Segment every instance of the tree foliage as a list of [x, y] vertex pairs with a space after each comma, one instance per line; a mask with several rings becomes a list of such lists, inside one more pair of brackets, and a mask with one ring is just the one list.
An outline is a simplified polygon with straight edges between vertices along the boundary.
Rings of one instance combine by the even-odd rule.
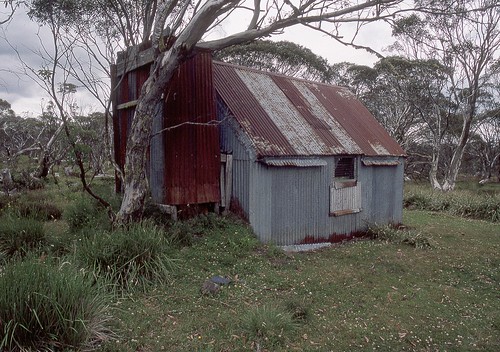
[[291, 42], [285, 41], [274, 42], [269, 40], [257, 40], [250, 43], [232, 46], [219, 51], [215, 53], [215, 58], [222, 61], [255, 68], [261, 70], [279, 73], [294, 77], [323, 82], [327, 82], [331, 81], [331, 71], [327, 60], [315, 54], [309, 49], [297, 44]]
[[[485, 0], [480, 4], [476, 1], [468, 7], [466, 0], [441, 1], [419, 0], [414, 2], [414, 7], [402, 6], [401, 0], [346, 1], [342, 0], [263, 2], [259, 0], [243, 3], [236, 0], [202, 0], [195, 2], [184, 0], [142, 0], [138, 1], [116, 0], [89, 0], [81, 5], [92, 4], [88, 11], [81, 12], [75, 5], [75, 0], [57, 0], [53, 3], [45, 0], [32, 2], [40, 5], [41, 14], [35, 16], [43, 23], [45, 18], [52, 18], [50, 12], [54, 9], [60, 13], [71, 13], [62, 24], [69, 29], [74, 29], [68, 33], [84, 31], [85, 35], [74, 41], [68, 40], [65, 49], [70, 53], [75, 43], [92, 43], [92, 39], [97, 37], [106, 38], [111, 52], [123, 43], [127, 46], [147, 43], [152, 46], [153, 60], [148, 78], [142, 87], [130, 128], [124, 171], [124, 197], [117, 221], [125, 223], [141, 217], [148, 186], [145, 174], [148, 147], [151, 134], [152, 119], [162, 102], [162, 93], [177, 68], [189, 55], [195, 46], [212, 50], [219, 50], [282, 32], [286, 27], [301, 26], [315, 30], [335, 41], [373, 52], [372, 48], [356, 45], [356, 37], [365, 24], [380, 20], [392, 21], [401, 19], [400, 14], [424, 11], [430, 16], [406, 19], [407, 24], [401, 23], [400, 38], [412, 38], [413, 42], [406, 40], [401, 41], [403, 47], [413, 48], [415, 56], [411, 59], [426, 60], [438, 59], [433, 56], [420, 57], [422, 40], [411, 36], [410, 28], [427, 40], [422, 34], [445, 38], [437, 29], [460, 28], [461, 33], [467, 33], [460, 19], [467, 18], [468, 10], [474, 6], [491, 10], [493, 2]], [[397, 100], [403, 102], [406, 97], [412, 97], [411, 92], [418, 92], [419, 88], [415, 81], [405, 81], [405, 86], [395, 87], [407, 73], [413, 78], [420, 73], [405, 67], [404, 61], [393, 62], [391, 66], [380, 66], [376, 72], [360, 67], [346, 69], [355, 80], [358, 94], [368, 94], [378, 83], [362, 78], [370, 75], [384, 78], [392, 86], [382, 89], [379, 84], [380, 94], [397, 94]], [[471, 48], [463, 44], [458, 50], [439, 63], [449, 69], [455, 67], [449, 62], [467, 56], [461, 55]], [[205, 36], [229, 21], [239, 26], [234, 32], [217, 36]], [[297, 58], [301, 57], [294, 48], [283, 46], [281, 51], [286, 52], [288, 63], [297, 70]], [[325, 79], [322, 60], [312, 60], [313, 64], [306, 67], [321, 79]], [[354, 35], [349, 38], [344, 36], [342, 24], [351, 23], [355, 29]], [[270, 62], [262, 51], [252, 58], [252, 64]], [[388, 108], [380, 113], [381, 118], [396, 114]], [[457, 44], [453, 43], [446, 48], [457, 49]], [[462, 97], [457, 90], [453, 90], [456, 98]], [[395, 74], [389, 70], [394, 66], [398, 66]], [[445, 43], [438, 40], [429, 42], [434, 44]], [[442, 13], [454, 14], [450, 19]], [[463, 106], [463, 101], [457, 102], [456, 106]], [[333, 80], [343, 78], [331, 76]], [[419, 23], [419, 19], [423, 20], [424, 26]], [[475, 14], [484, 13], [476, 10]]]
[[[445, 165], [444, 178], [440, 183], [436, 176], [437, 170], [440, 166], [439, 162], [443, 135], [441, 130], [434, 134], [434, 144], [432, 160], [431, 182], [435, 188], [450, 190], [454, 188], [466, 148], [473, 133], [478, 127], [481, 121], [480, 117], [488, 108], [488, 93], [494, 65], [497, 59], [500, 46], [500, 7], [496, 1], [488, 0], [468, 0], [444, 1], [420, 0], [415, 4], [429, 7], [429, 13], [424, 16], [414, 14], [396, 19], [393, 34], [398, 40], [391, 48], [414, 59], [434, 60], [445, 68], [446, 82], [442, 92], [450, 102], [448, 106], [455, 109], [453, 114], [462, 126], [459, 134], [453, 141], [454, 146], [451, 158]], [[436, 108], [436, 113], [432, 115], [435, 121], [440, 121], [443, 113]]]

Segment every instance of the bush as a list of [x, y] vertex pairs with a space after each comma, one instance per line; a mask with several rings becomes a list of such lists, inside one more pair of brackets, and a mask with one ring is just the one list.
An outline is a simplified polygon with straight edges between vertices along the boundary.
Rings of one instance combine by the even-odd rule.
[[94, 348], [97, 343], [107, 340], [111, 335], [107, 325], [110, 318], [106, 298], [88, 279], [68, 265], [57, 267], [51, 264], [41, 263], [37, 260], [29, 259], [8, 264], [0, 277], [0, 349], [25, 351], [30, 350], [64, 350], [73, 349], [82, 350]]
[[290, 312], [273, 306], [266, 305], [264, 306], [255, 308], [250, 310], [243, 316], [241, 324], [247, 338], [255, 342], [268, 348], [283, 346], [293, 336], [296, 331], [298, 326], [295, 322]]
[[43, 228], [43, 224], [39, 221], [34, 219], [22, 219], [5, 216], [1, 218], [0, 225], [0, 254], [8, 258], [15, 256], [23, 256], [33, 249], [40, 248], [46, 241], [45, 232]]
[[77, 248], [76, 255], [81, 264], [93, 271], [96, 277], [100, 277], [122, 289], [128, 290], [135, 289], [143, 290], [151, 283], [160, 283], [166, 281], [169, 277], [173, 267], [173, 260], [168, 257], [170, 247], [161, 230], [157, 227], [149, 223], [135, 224], [126, 229], [122, 229], [112, 232], [102, 231], [83, 239]]

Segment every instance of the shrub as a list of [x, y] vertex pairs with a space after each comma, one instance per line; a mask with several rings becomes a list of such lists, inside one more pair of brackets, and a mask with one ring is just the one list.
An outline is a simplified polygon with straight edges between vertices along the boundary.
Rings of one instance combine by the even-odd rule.
[[52, 264], [42, 263], [37, 260], [29, 259], [24, 261], [12, 262], [5, 267], [0, 279], [0, 350], [61, 350], [76, 349], [81, 350], [90, 349], [100, 342], [108, 339], [112, 335], [107, 327], [110, 316], [106, 298], [89, 279], [83, 276], [69, 265], [64, 265], [57, 267]]
[[22, 219], [3, 216], [0, 222], [0, 254], [8, 258], [15, 256], [23, 256], [32, 250], [40, 247], [46, 243], [46, 239], [43, 225], [40, 221], [33, 219]]
[[294, 321], [291, 313], [285, 310], [270, 305], [266, 305], [249, 310], [243, 317], [241, 322], [242, 328], [249, 339], [268, 348], [283, 346], [292, 337], [298, 326]]
[[81, 264], [93, 271], [96, 276], [104, 279], [115, 285], [120, 289], [144, 289], [153, 282], [163, 282], [168, 279], [173, 267], [173, 260], [168, 258], [169, 245], [160, 228], [149, 223], [133, 224], [127, 229], [122, 229], [112, 232], [101, 231], [83, 239], [77, 248], [76, 255]]

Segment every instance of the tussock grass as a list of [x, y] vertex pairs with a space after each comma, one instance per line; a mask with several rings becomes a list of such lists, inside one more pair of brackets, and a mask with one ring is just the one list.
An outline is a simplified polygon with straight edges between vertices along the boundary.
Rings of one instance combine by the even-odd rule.
[[91, 281], [69, 265], [56, 266], [51, 263], [42, 263], [36, 259], [25, 259], [27, 260], [10, 263], [4, 267], [0, 279], [0, 350], [13, 351], [44, 351], [67, 350], [73, 349], [82, 351], [94, 349], [97, 344], [110, 339], [111, 334], [108, 328], [110, 313], [106, 296], [93, 285]]
[[410, 229], [401, 229], [395, 228], [391, 226], [385, 226], [383, 227], [370, 228], [367, 233], [370, 238], [377, 240], [407, 245], [419, 249], [424, 249], [432, 247], [430, 242], [428, 238], [420, 233], [414, 231]]
[[[49, 240], [44, 248], [58, 241], [48, 255], [72, 258], [63, 266], [77, 277], [90, 276], [95, 289], [105, 283], [107, 290], [106, 304], [118, 308], [113, 311], [112, 328], [121, 336], [102, 344], [97, 350], [102, 352], [167, 351], [365, 351], [369, 350], [388, 351], [500, 351], [499, 319], [500, 305], [498, 298], [500, 237], [497, 223], [461, 218], [450, 214], [456, 205], [451, 197], [441, 201], [408, 187], [406, 200], [415, 195], [404, 215], [405, 229], [383, 228], [373, 229], [375, 240], [356, 241], [308, 253], [285, 253], [275, 246], [260, 244], [247, 225], [230, 217], [219, 217], [212, 214], [173, 224], [161, 214], [152, 217], [155, 221], [112, 232], [103, 227], [100, 218], [105, 213], [91, 201], [89, 209], [94, 215], [80, 227], [69, 228], [67, 210], [60, 221], [47, 221], [43, 224]], [[61, 209], [80, 201], [80, 191], [70, 193], [62, 182], [60, 188], [54, 190], [49, 183], [43, 191]], [[204, 282], [216, 275], [231, 278], [231, 284], [221, 286], [217, 295], [204, 295], [199, 291]], [[92, 342], [74, 347], [57, 345], [58, 341], [31, 350], [85, 350], [97, 346]], [[11, 214], [12, 198], [5, 203], [5, 213]], [[434, 212], [415, 210], [419, 201], [423, 210], [433, 206]], [[7, 267], [0, 266], [0, 279], [5, 274]], [[474, 193], [496, 197], [491, 191]], [[41, 264], [27, 256], [20, 260]], [[66, 324], [67, 332], [61, 333], [70, 335], [74, 329]], [[14, 342], [3, 349], [17, 348]], [[420, 250], [430, 244], [433, 250]], [[12, 325], [1, 332], [12, 332]], [[72, 303], [81, 299], [73, 295]], [[9, 266], [21, 261], [8, 261]], [[472, 210], [463, 207], [464, 214]], [[46, 311], [40, 315], [52, 316]]]
[[[314, 252], [282, 254], [271, 246], [259, 244], [244, 224], [227, 219], [227, 226], [222, 229], [205, 230], [190, 246], [180, 248], [177, 252], [178, 267], [171, 283], [144, 294], [126, 297], [121, 301], [117, 319], [126, 335], [117, 342], [110, 344], [110, 349], [132, 352], [137, 350], [208, 351], [353, 351], [420, 351], [445, 349], [456, 351], [496, 351], [500, 346], [498, 331], [500, 304], [497, 298], [500, 239], [497, 224], [426, 211], [405, 211], [404, 222], [408, 227], [402, 230], [389, 229], [376, 240], [356, 241]], [[215, 275], [231, 277], [233, 281], [214, 296], [201, 295], [200, 288], [204, 281]], [[405, 239], [426, 238], [432, 246], [432, 250], [421, 250]], [[390, 233], [396, 237], [382, 238]]]
[[57, 220], [61, 219], [62, 215], [62, 210], [53, 204], [46, 202], [40, 203], [22, 203], [17, 205], [18, 211], [20, 216], [26, 218], [31, 218], [36, 219], [42, 221], [53, 220]]
[[291, 339], [298, 328], [298, 324], [294, 321], [292, 313], [284, 309], [270, 305], [265, 305], [253, 308], [247, 311], [242, 318], [241, 325], [244, 332], [248, 339], [252, 341], [261, 348], [271, 349], [277, 347], [284, 347], [287, 341]]
[[43, 223], [34, 219], [22, 219], [10, 216], [2, 216], [0, 219], [0, 260], [2, 257], [8, 259], [14, 257], [22, 257], [34, 250], [39, 249], [46, 244], [47, 240], [45, 232], [43, 227]]
[[93, 272], [95, 276], [105, 280], [119, 290], [144, 290], [153, 283], [159, 284], [167, 282], [175, 266], [174, 262], [169, 256], [171, 249], [170, 243], [166, 240], [162, 229], [148, 222], [140, 224], [135, 224], [126, 229], [119, 229], [115, 231], [98, 231], [80, 241], [76, 250], [76, 256], [81, 265]]
[[427, 210], [441, 212], [445, 212], [462, 217], [484, 220], [494, 222], [500, 222], [500, 192], [496, 193], [491, 191], [487, 192], [479, 192], [476, 190], [461, 189], [446, 193], [433, 190], [426, 185], [410, 185], [405, 185], [404, 206], [410, 209]]
[[67, 206], [62, 217], [68, 222], [69, 227], [72, 232], [76, 232], [84, 229], [95, 228], [103, 228], [107, 229], [111, 227], [107, 215], [106, 210], [101, 207], [97, 202], [85, 194], [80, 194], [76, 199]]

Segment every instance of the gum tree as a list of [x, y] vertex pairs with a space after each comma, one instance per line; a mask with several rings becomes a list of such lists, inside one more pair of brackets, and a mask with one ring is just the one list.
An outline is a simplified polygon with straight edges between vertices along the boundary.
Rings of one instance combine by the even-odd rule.
[[[152, 32], [152, 44], [155, 54], [149, 77], [143, 86], [137, 104], [128, 139], [124, 172], [124, 195], [121, 207], [117, 215], [117, 222], [125, 223], [141, 217], [148, 185], [145, 173], [146, 167], [146, 155], [151, 133], [152, 119], [161, 101], [161, 95], [176, 69], [196, 46], [213, 50], [218, 50], [278, 33], [287, 27], [299, 25], [314, 29], [326, 34], [334, 40], [343, 41], [340, 31], [341, 24], [351, 23], [359, 27], [366, 23], [393, 15], [401, 1], [382, 0], [370, 1], [314, 1], [316, 0], [262, 2], [258, 0], [245, 2], [233, 0], [210, 0], [195, 2], [171, 0], [158, 2]], [[227, 19], [246, 18], [246, 26], [238, 32], [218, 39], [201, 41], [204, 35], [216, 26], [224, 24]], [[163, 34], [167, 26], [170, 34], [176, 38], [171, 47], [164, 47]]]
[[[449, 107], [453, 107], [453, 113], [461, 122], [462, 126], [459, 136], [454, 139], [454, 150], [446, 169], [441, 173], [445, 175], [441, 182], [436, 178], [440, 158], [434, 158], [430, 177], [433, 188], [449, 191], [454, 189], [466, 147], [480, 117], [485, 110], [481, 99], [492, 77], [492, 66], [498, 57], [500, 49], [500, 6], [496, 0], [446, 0], [442, 1], [424, 0], [416, 3], [434, 10], [424, 16], [414, 14], [396, 21], [393, 34], [398, 38], [396, 49], [414, 59], [433, 59], [446, 68], [447, 80], [446, 95], [451, 103], [448, 107], [436, 106], [435, 120], [442, 118], [443, 111], [450, 111]], [[437, 140], [435, 155], [439, 155], [441, 146]], [[447, 15], [443, 15], [448, 9], [453, 10]]]
[[[161, 96], [175, 71], [195, 47], [217, 50], [278, 34], [288, 27], [301, 26], [315, 30], [334, 41], [373, 52], [369, 47], [363, 47], [356, 44], [356, 38], [362, 26], [375, 21], [389, 21], [400, 13], [427, 10], [427, 4], [410, 6], [402, 0], [368, 0], [364, 1], [326, 0], [263, 1], [259, 0], [200, 0], [196, 1], [180, 0], [78, 0], [37, 0], [36, 2], [48, 8], [57, 2], [63, 10], [68, 8], [75, 17], [88, 17], [93, 20], [84, 22], [87, 28], [75, 21], [74, 29], [79, 30], [90, 28], [96, 36], [112, 38], [126, 46], [137, 45], [150, 40], [154, 54], [149, 77], [144, 84], [139, 95], [128, 137], [123, 182], [124, 190], [122, 204], [116, 218], [117, 223], [125, 223], [141, 218], [148, 185], [145, 173], [147, 151], [151, 135], [152, 119], [161, 103]], [[229, 23], [237, 23], [240, 27], [233, 33], [217, 37], [207, 35], [214, 29], [223, 27]], [[345, 36], [344, 25], [354, 30], [354, 35]], [[173, 43], [167, 46], [166, 42]]]
[[261, 70], [280, 73], [286, 75], [315, 81], [326, 82], [330, 82], [332, 73], [326, 59], [315, 54], [309, 49], [297, 44], [287, 41], [274, 42], [269, 40], [257, 40], [250, 43], [228, 47], [215, 53], [214, 58], [222, 61], [244, 66], [252, 67]]

